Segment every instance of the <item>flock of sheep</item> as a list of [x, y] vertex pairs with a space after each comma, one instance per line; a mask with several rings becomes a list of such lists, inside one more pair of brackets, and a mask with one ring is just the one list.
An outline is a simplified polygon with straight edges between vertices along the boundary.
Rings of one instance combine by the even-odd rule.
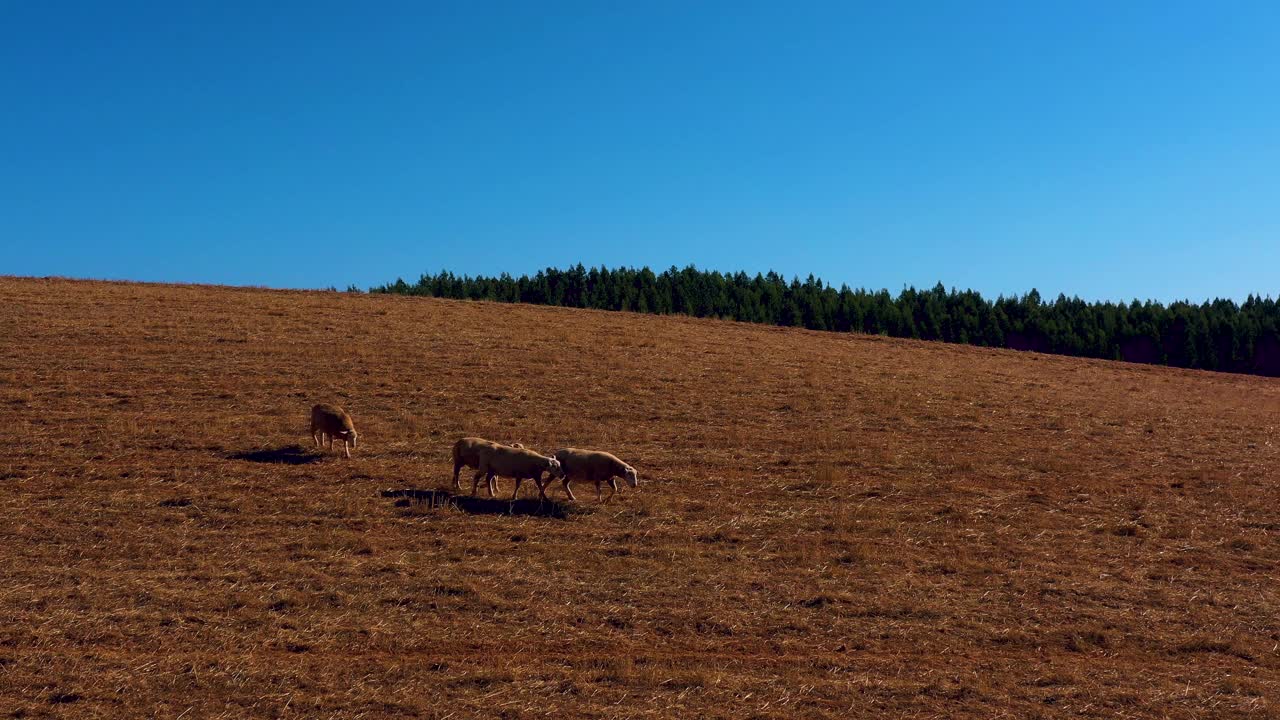
[[[563, 448], [549, 457], [527, 449], [519, 443], [506, 445], [475, 437], [465, 437], [454, 443], [453, 450], [453, 488], [460, 490], [459, 474], [463, 466], [475, 469], [472, 494], [477, 492], [480, 478], [485, 476], [490, 497], [496, 496], [496, 477], [512, 478], [515, 482], [512, 500], [517, 497], [523, 479], [532, 479], [538, 489], [540, 498], [546, 499], [545, 489], [558, 477], [569, 500], [576, 500], [570, 486], [574, 480], [595, 483], [598, 501], [602, 498], [601, 484], [607, 482], [612, 490], [610, 498], [618, 491], [617, 478], [624, 478], [632, 488], [639, 486], [636, 470], [608, 452]], [[317, 446], [323, 448], [326, 436], [331, 450], [335, 439], [343, 439], [345, 456], [350, 458], [350, 448], [356, 446], [358, 434], [349, 415], [340, 407], [319, 403], [312, 408], [310, 432]]]

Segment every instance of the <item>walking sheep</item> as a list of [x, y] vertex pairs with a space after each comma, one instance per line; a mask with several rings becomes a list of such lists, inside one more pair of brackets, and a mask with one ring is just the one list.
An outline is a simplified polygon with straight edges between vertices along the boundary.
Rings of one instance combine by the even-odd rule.
[[[457, 490], [461, 489], [459, 477], [461, 469], [464, 466], [479, 470], [479, 451], [480, 447], [500, 446], [502, 444], [476, 437], [463, 437], [454, 444], [452, 454], [454, 464], [453, 475], [453, 487]], [[489, 485], [489, 494], [492, 498], [496, 493], [496, 482], [490, 478]], [[523, 448], [521, 443], [513, 443], [508, 447]]]
[[313, 439], [318, 447], [324, 447], [324, 436], [329, 435], [329, 448], [332, 449], [334, 437], [341, 438], [344, 442], [345, 457], [350, 458], [350, 447], [356, 447], [357, 433], [350, 417], [342, 408], [336, 406], [324, 404], [318, 404], [312, 407], [310, 428]]
[[636, 470], [613, 455], [606, 452], [566, 448], [556, 451], [554, 457], [560, 462], [563, 487], [570, 500], [577, 500], [570, 488], [571, 481], [578, 480], [594, 483], [597, 491], [597, 499], [601, 500], [601, 483], [607, 481], [612, 489], [610, 500], [618, 492], [618, 486], [615, 478], [623, 477], [631, 487], [638, 487], [638, 479]]
[[493, 483], [496, 476], [510, 477], [516, 481], [512, 499], [516, 499], [522, 479], [533, 479], [538, 488], [540, 496], [545, 497], [543, 476], [544, 472], [549, 473], [548, 484], [552, 478], [563, 476], [559, 461], [552, 457], [544, 456], [530, 450], [493, 444], [489, 446], [480, 446], [478, 450], [478, 468], [473, 480], [472, 495], [476, 493], [481, 476], [485, 476], [489, 481], [492, 494]]

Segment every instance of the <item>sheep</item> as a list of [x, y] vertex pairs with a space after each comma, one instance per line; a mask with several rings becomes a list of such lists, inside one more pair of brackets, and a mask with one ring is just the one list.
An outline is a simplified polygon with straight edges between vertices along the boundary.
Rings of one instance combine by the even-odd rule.
[[[463, 437], [454, 444], [452, 452], [454, 465], [453, 474], [453, 487], [457, 490], [462, 490], [459, 478], [461, 468], [465, 466], [475, 469], [479, 469], [479, 448], [487, 446], [500, 446], [502, 444], [476, 437]], [[489, 494], [492, 498], [496, 493], [496, 482], [491, 479], [489, 483]], [[512, 443], [508, 447], [519, 448], [525, 448], [521, 443]]]
[[571, 481], [580, 479], [584, 481], [594, 482], [597, 492], [597, 499], [601, 501], [601, 483], [607, 481], [612, 489], [610, 500], [617, 493], [618, 487], [615, 477], [624, 477], [629, 485], [634, 488], [638, 486], [638, 478], [635, 469], [610, 453], [598, 451], [565, 448], [555, 452], [554, 457], [560, 462], [563, 487], [570, 500], [577, 500], [570, 488]]
[[350, 458], [350, 447], [356, 447], [358, 434], [349, 415], [341, 408], [333, 405], [323, 404], [318, 404], [312, 407], [310, 431], [317, 447], [324, 447], [324, 436], [329, 435], [329, 448], [332, 449], [334, 437], [341, 437], [344, 441], [345, 457]]
[[478, 447], [478, 468], [473, 480], [472, 494], [475, 494], [481, 475], [488, 479], [492, 491], [495, 476], [509, 477], [516, 480], [512, 500], [517, 498], [520, 485], [523, 479], [532, 479], [538, 488], [540, 496], [545, 498], [543, 472], [550, 473], [546, 485], [555, 477], [563, 477], [559, 461], [552, 457], [544, 456], [527, 449], [492, 444]]

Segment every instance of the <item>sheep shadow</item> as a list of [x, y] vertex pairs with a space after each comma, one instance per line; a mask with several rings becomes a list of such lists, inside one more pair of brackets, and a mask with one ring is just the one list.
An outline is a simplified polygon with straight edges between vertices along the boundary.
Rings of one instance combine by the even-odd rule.
[[381, 491], [381, 496], [395, 499], [394, 506], [403, 508], [422, 506], [432, 509], [439, 508], [455, 508], [471, 515], [499, 515], [545, 517], [557, 519], [567, 519], [584, 511], [574, 506], [554, 499], [520, 498], [515, 500], [459, 495], [447, 490], [394, 489]]
[[277, 448], [232, 453], [227, 455], [228, 459], [260, 463], [299, 465], [310, 464], [320, 460], [325, 456], [320, 452], [296, 444]]

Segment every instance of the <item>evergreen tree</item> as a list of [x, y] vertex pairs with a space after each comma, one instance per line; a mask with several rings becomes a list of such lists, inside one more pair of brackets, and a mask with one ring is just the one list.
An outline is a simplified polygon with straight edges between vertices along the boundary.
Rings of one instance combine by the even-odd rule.
[[774, 272], [752, 276], [672, 267], [658, 274], [647, 268], [587, 268], [580, 263], [566, 270], [548, 268], [533, 275], [457, 276], [447, 270], [421, 275], [413, 285], [400, 278], [369, 292], [633, 311], [660, 314], [676, 313], [844, 332], [857, 332], [1042, 351], [1070, 355], [1169, 364], [1184, 367], [1280, 375], [1280, 305], [1272, 298], [1252, 295], [1242, 304], [1220, 299], [1200, 304], [1177, 302], [1167, 306], [1152, 302], [1091, 303], [1061, 294], [1049, 303], [1034, 289], [1023, 296], [986, 300], [974, 291], [947, 290], [941, 283], [924, 292], [908, 286], [895, 297], [886, 290], [834, 289], [813, 275], [788, 282]]

